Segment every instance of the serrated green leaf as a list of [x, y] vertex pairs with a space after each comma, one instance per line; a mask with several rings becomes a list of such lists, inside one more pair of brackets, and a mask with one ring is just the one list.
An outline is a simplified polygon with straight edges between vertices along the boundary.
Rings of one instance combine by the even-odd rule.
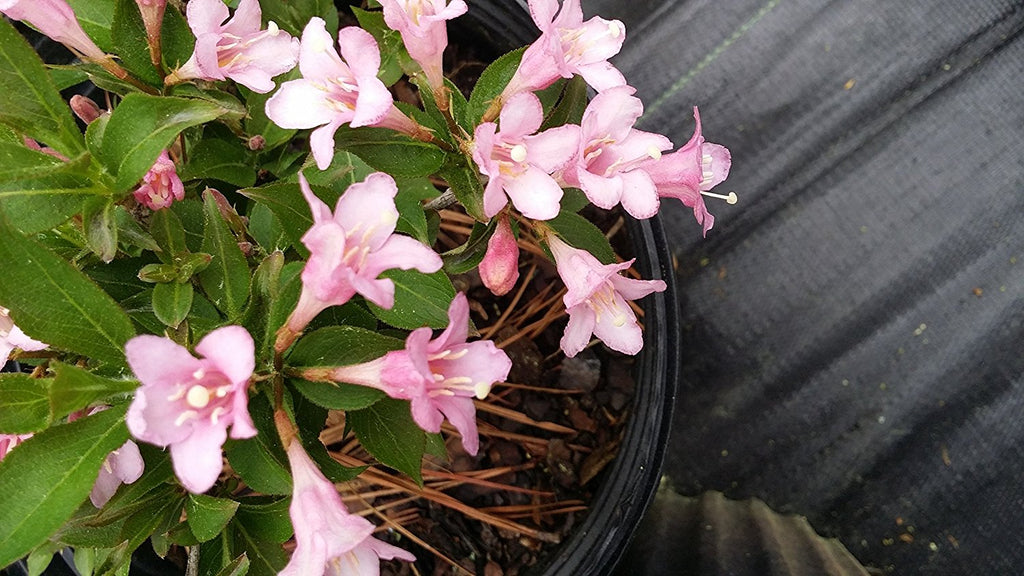
[[128, 432], [124, 422], [126, 404], [66, 424], [43, 430], [11, 451], [0, 463], [0, 490], [5, 496], [4, 506], [0, 507], [0, 565], [7, 565], [26, 554], [55, 531], [70, 517], [89, 494], [104, 458], [128, 439]]
[[102, 377], [72, 365], [59, 362], [52, 362], [50, 368], [57, 374], [48, 388], [48, 403], [50, 417], [55, 420], [99, 402], [107, 400], [113, 397], [127, 394], [134, 391], [140, 384], [134, 380], [114, 379]]
[[12, 229], [6, 218], [0, 217], [0, 270], [4, 270], [5, 281], [0, 283], [0, 301], [11, 310], [19, 325], [26, 333], [53, 346], [83, 354], [97, 361], [119, 364], [124, 362], [123, 345], [135, 332], [126, 314], [108, 295], [81, 272], [56, 255]]
[[264, 23], [272, 20], [284, 30], [297, 37], [301, 36], [302, 31], [311, 18], [320, 16], [326, 23], [326, 29], [332, 32], [338, 30], [338, 12], [332, 0], [290, 0], [286, 2], [275, 0], [261, 0], [262, 16]]
[[368, 127], [352, 128], [346, 125], [339, 128], [335, 135], [335, 142], [337, 147], [354, 153], [373, 168], [395, 176], [418, 177], [433, 174], [442, 166], [446, 155], [441, 149], [430, 143], [414, 139], [401, 133], [389, 129]]
[[444, 270], [449, 274], [453, 275], [466, 273], [477, 267], [485, 255], [489, 240], [497, 226], [497, 219], [492, 219], [488, 224], [476, 223], [473, 228], [469, 237], [465, 243], [443, 254]]
[[82, 135], [71, 115], [70, 109], [64, 101], [35, 51], [10, 23], [4, 20], [0, 24], [0, 121], [70, 158], [76, 157], [85, 150]]
[[295, 368], [307, 369], [351, 365], [366, 362], [382, 356], [390, 351], [402, 349], [405, 345], [402, 340], [364, 329], [350, 326], [330, 326], [307, 334], [300, 338], [286, 359], [286, 365]]
[[153, 311], [157, 318], [166, 325], [172, 328], [177, 328], [188, 315], [192, 305], [194, 294], [194, 290], [191, 283], [168, 282], [156, 284], [153, 289], [152, 300]]
[[249, 292], [250, 274], [248, 264], [237, 243], [223, 219], [212, 194], [208, 192], [204, 194], [204, 209], [205, 215], [203, 252], [213, 255], [211, 263], [199, 276], [200, 282], [204, 290], [214, 304], [231, 319], [237, 318], [241, 313]]
[[117, 174], [116, 189], [120, 191], [133, 187], [153, 165], [160, 153], [170, 146], [179, 133], [186, 128], [211, 121], [229, 112], [227, 108], [209, 101], [171, 97], [161, 97], [133, 93], [127, 95], [112, 112], [104, 134], [100, 159], [112, 174]]
[[554, 127], [569, 124], [579, 125], [581, 121], [588, 102], [587, 85], [581, 76], [576, 76], [566, 82], [560, 98], [555, 106], [546, 117], [541, 127], [541, 131]]
[[246, 526], [252, 535], [259, 539], [277, 543], [284, 543], [293, 535], [293, 529], [289, 515], [290, 497], [269, 497], [257, 496], [242, 499], [236, 514], [236, 521]]
[[130, 213], [122, 205], [115, 205], [115, 220], [118, 232], [118, 236], [124, 244], [151, 251], [159, 251], [160, 247], [149, 233], [145, 231]]
[[250, 560], [250, 566], [248, 574], [252, 576], [276, 576], [288, 562], [288, 556], [279, 544], [268, 542], [256, 536], [249, 527], [241, 523], [234, 522], [234, 533], [233, 547], [236, 552], [242, 550]]
[[284, 399], [292, 399], [292, 410], [302, 443], [307, 453], [320, 469], [324, 476], [333, 482], [346, 482], [354, 479], [366, 469], [366, 467], [347, 467], [342, 465], [331, 456], [319, 437], [320, 433], [324, 428], [328, 412], [326, 408], [317, 405], [301, 394], [287, 394]]
[[253, 396], [249, 402], [250, 415], [259, 433], [255, 437], [243, 440], [229, 440], [225, 446], [225, 453], [232, 467], [247, 485], [259, 492], [271, 495], [286, 495], [292, 492], [292, 480], [284, 450], [280, 442], [273, 419], [273, 412], [267, 399], [263, 396]]
[[615, 253], [608, 240], [597, 226], [579, 214], [562, 210], [556, 217], [545, 222], [549, 226], [568, 243], [574, 247], [588, 251], [604, 264], [616, 263]]
[[105, 263], [112, 261], [117, 251], [117, 226], [115, 218], [114, 204], [111, 198], [94, 198], [86, 202], [82, 214], [83, 226], [85, 230], [88, 248]]
[[448, 184], [451, 190], [470, 216], [481, 222], [489, 221], [484, 212], [483, 203], [484, 186], [481, 181], [476, 165], [470, 157], [462, 155], [449, 155], [438, 173]]
[[161, 57], [166, 70], [175, 70], [181, 67], [190, 57], [194, 50], [195, 38], [185, 18], [172, 3], [165, 10], [161, 30]]
[[465, 125], [474, 128], [480, 123], [481, 119], [492, 103], [502, 92], [513, 77], [519, 65], [526, 47], [508, 53], [498, 58], [483, 71], [474, 87], [467, 104]]
[[84, 30], [100, 48], [109, 52], [113, 47], [111, 39], [111, 29], [115, 10], [116, 0], [68, 0], [68, 3], [74, 11], [76, 18]]
[[149, 232], [161, 249], [157, 254], [164, 263], [172, 264], [176, 255], [188, 252], [185, 233], [181, 220], [174, 211], [164, 209], [155, 211], [150, 218]]
[[408, 401], [385, 398], [365, 409], [348, 412], [345, 420], [352, 428], [363, 447], [382, 463], [405, 473], [422, 486], [421, 464], [425, 446], [425, 434], [412, 418]]
[[435, 328], [445, 328], [448, 323], [447, 310], [456, 293], [450, 279], [443, 270], [430, 274], [426, 274], [413, 270], [392, 269], [384, 272], [381, 277], [391, 279], [395, 286], [395, 295], [394, 306], [388, 310], [371, 303], [371, 311], [382, 321], [392, 326], [411, 330], [424, 326]]
[[[94, 181], [86, 171], [91, 163], [88, 154], [69, 162], [53, 165], [48, 162], [41, 162], [35, 169], [28, 168], [15, 174], [0, 174], [0, 208], [19, 229], [27, 233], [33, 233], [55, 227], [82, 210], [83, 202], [89, 199], [110, 195], [110, 191], [104, 184]], [[32, 170], [39, 170], [32, 175]]]
[[[313, 224], [310, 208], [302, 196], [297, 183], [281, 182], [257, 188], [250, 188], [239, 190], [240, 194], [257, 201], [266, 206], [279, 220], [287, 237], [292, 243], [297, 252], [304, 257], [308, 257], [309, 252], [301, 243], [300, 239]], [[311, 187], [318, 196], [325, 193], [324, 189], [320, 187]]]
[[135, 0], [117, 0], [110, 29], [111, 39], [122, 66], [140, 80], [152, 86], [162, 86], [162, 76], [153, 65], [150, 54], [145, 27], [141, 14]]
[[239, 142], [213, 138], [202, 140], [190, 150], [188, 163], [184, 167], [180, 175], [182, 179], [186, 181], [194, 179], [210, 179], [219, 180], [238, 187], [250, 187], [256, 182], [257, 177], [252, 158], [248, 150]]
[[440, 193], [427, 178], [417, 178], [415, 179], [400, 179], [396, 181], [398, 192], [395, 198], [395, 203], [399, 213], [399, 220], [396, 225], [396, 230], [407, 234], [428, 245], [431, 244], [425, 213], [421, 201], [437, 197]]
[[186, 503], [187, 522], [193, 533], [200, 542], [208, 541], [220, 533], [234, 516], [239, 506], [238, 502], [230, 499], [218, 498], [201, 494], [190, 494]]
[[35, 379], [26, 374], [1, 374], [0, 379], [0, 434], [26, 434], [44, 429], [49, 423], [49, 412], [48, 389], [52, 381], [48, 379]]
[[[337, 200], [352, 184], [364, 181], [368, 175], [375, 171], [369, 165], [357, 156], [348, 151], [337, 150], [330, 165], [324, 170], [313, 168], [311, 164], [307, 164], [303, 171], [308, 183], [313, 187], [322, 186], [331, 193], [324, 196], [317, 195], [329, 206], [333, 208]], [[297, 181], [297, 177], [290, 179]]]
[[257, 202], [253, 206], [249, 214], [249, 233], [267, 253], [277, 250], [284, 251], [290, 247], [291, 243], [279, 219], [265, 204]]
[[250, 562], [246, 553], [243, 553], [228, 564], [216, 575], [218, 576], [246, 576], [250, 567]]

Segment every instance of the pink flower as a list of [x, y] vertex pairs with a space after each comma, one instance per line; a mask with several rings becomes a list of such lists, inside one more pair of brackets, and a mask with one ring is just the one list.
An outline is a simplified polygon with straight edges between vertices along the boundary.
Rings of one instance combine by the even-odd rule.
[[404, 44], [410, 55], [423, 69], [430, 85], [436, 89], [443, 86], [442, 63], [443, 52], [448, 43], [446, 22], [465, 13], [468, 8], [464, 0], [454, 0], [446, 5], [446, 0], [381, 0], [386, 25], [400, 33]]
[[677, 151], [663, 156], [659, 159], [645, 162], [642, 166], [643, 170], [649, 174], [656, 186], [659, 197], [678, 198], [685, 205], [692, 208], [697, 222], [702, 225], [704, 236], [713, 227], [714, 217], [707, 211], [703, 196], [713, 197], [726, 200], [730, 204], [736, 204], [737, 198], [733, 191], [727, 195], [714, 194], [709, 191], [727, 178], [731, 164], [731, 156], [729, 150], [723, 146], [705, 142], [701, 132], [701, 124], [698, 110], [694, 106], [695, 131], [689, 142]]
[[0, 460], [3, 460], [9, 452], [13, 450], [16, 446], [33, 436], [31, 434], [25, 434], [21, 435], [15, 434], [0, 434]]
[[[114, 494], [122, 483], [131, 484], [140, 478], [144, 470], [145, 464], [137, 445], [129, 439], [119, 448], [111, 452], [105, 459], [99, 471], [98, 477], [90, 494], [90, 500], [95, 508], [102, 508]], [[100, 412], [109, 408], [108, 406], [97, 406], [90, 409], [76, 412], [68, 416], [68, 423], [82, 417]]]
[[216, 329], [205, 336], [195, 348], [202, 358], [195, 358], [183, 347], [169, 339], [150, 335], [137, 336], [127, 342], [125, 351], [128, 363], [141, 382], [127, 414], [127, 427], [136, 438], [160, 446], [169, 446], [176, 475], [187, 490], [196, 493], [206, 492], [216, 481], [223, 467], [221, 448], [227, 436], [226, 427], [232, 426], [231, 437], [238, 439], [250, 438], [257, 433], [247, 410], [247, 386], [255, 365], [253, 339], [242, 326], [227, 326]]
[[298, 303], [278, 337], [277, 350], [283, 351], [316, 315], [327, 307], [344, 304], [357, 293], [382, 308], [392, 308], [394, 301], [394, 284], [392, 280], [377, 278], [383, 271], [395, 268], [418, 270], [425, 273], [437, 272], [442, 266], [441, 258], [432, 250], [409, 236], [393, 234], [399, 216], [394, 199], [398, 190], [392, 177], [383, 173], [372, 173], [364, 182], [353, 184], [338, 200], [334, 212], [314, 194], [304, 176], [299, 173], [300, 188], [310, 206], [314, 223], [301, 240], [311, 253], [302, 273], [303, 288]]
[[144, 470], [144, 462], [138, 447], [133, 441], [129, 440], [118, 449], [110, 453], [104, 461], [95, 484], [90, 494], [90, 500], [96, 508], [102, 508], [110, 499], [122, 483], [131, 484], [140, 478]]
[[659, 206], [657, 190], [650, 176], [640, 167], [644, 162], [661, 156], [661, 151], [672, 148], [672, 142], [664, 136], [634, 129], [633, 125], [643, 112], [643, 106], [640, 100], [632, 95], [636, 90], [627, 85], [610, 88], [594, 97], [586, 109], [581, 124], [581, 142], [575, 162], [566, 167], [562, 175], [566, 183], [581, 188], [591, 202], [602, 209], [610, 209], [621, 202], [626, 211], [638, 219], [648, 218], [657, 213]]
[[0, 11], [11, 19], [25, 21], [52, 39], [63, 44], [85, 58], [96, 61], [107, 61], [108, 57], [86, 34], [78, 22], [72, 9], [65, 0], [0, 0]]
[[176, 200], [181, 201], [184, 197], [184, 187], [180, 178], [177, 174], [175, 165], [165, 149], [158, 157], [153, 166], [143, 177], [143, 184], [132, 193], [136, 200], [151, 210], [158, 210], [168, 207]]
[[36, 351], [44, 349], [49, 345], [28, 337], [21, 329], [16, 326], [10, 316], [10, 312], [7, 308], [0, 307], [0, 366], [6, 363], [12, 351], [16, 348], [26, 351]]
[[477, 126], [474, 136], [473, 157], [481, 173], [489, 177], [484, 194], [484, 212], [487, 217], [494, 217], [506, 204], [506, 193], [516, 208], [527, 217], [539, 220], [551, 219], [559, 213], [562, 189], [550, 174], [568, 164], [576, 153], [580, 139], [579, 127], [574, 125], [559, 126], [536, 134], [543, 121], [543, 109], [539, 100], [533, 93], [525, 92], [514, 96], [506, 102], [500, 113], [500, 132], [496, 123], [484, 122]]
[[503, 93], [505, 98], [522, 91], [537, 91], [549, 86], [560, 77], [569, 78], [578, 73], [592, 87], [599, 92], [626, 83], [623, 75], [607, 60], [619, 52], [625, 37], [625, 28], [622, 22], [594, 17], [584, 22], [580, 0], [565, 0], [559, 12], [558, 0], [529, 0], [530, 11], [533, 19], [542, 32], [541, 37], [526, 49], [520, 65], [510, 83]]
[[615, 264], [603, 265], [589, 252], [571, 247], [552, 234], [548, 239], [548, 244], [555, 259], [557, 271], [568, 289], [563, 299], [570, 317], [560, 344], [567, 357], [573, 357], [587, 346], [592, 334], [614, 350], [633, 356], [643, 348], [642, 332], [635, 316], [627, 301], [641, 298], [653, 292], [665, 291], [666, 283], [660, 280], [643, 281], [624, 277], [618, 274], [632, 265], [633, 260]]
[[432, 330], [425, 327], [412, 331], [407, 338], [405, 349], [388, 353], [383, 357], [367, 363], [336, 368], [330, 372], [327, 379], [378, 388], [394, 398], [411, 400], [412, 416], [419, 426], [429, 432], [439, 432], [445, 416], [460, 433], [465, 451], [474, 456], [480, 447], [472, 397], [484, 399], [494, 383], [506, 379], [512, 364], [507, 354], [489, 341], [468, 342], [469, 309], [465, 294], [458, 293], [448, 309], [449, 325], [439, 337], [431, 340]]
[[479, 266], [479, 273], [484, 284], [495, 296], [501, 296], [508, 293], [514, 286], [519, 277], [518, 263], [519, 255], [519, 248], [511, 228], [508, 215], [503, 213], [498, 218], [495, 231], [489, 240], [485, 254]]
[[280, 127], [288, 129], [303, 129], [319, 127], [311, 133], [310, 144], [316, 164], [322, 171], [330, 165], [334, 152], [334, 134], [342, 124], [349, 123], [352, 127], [371, 126], [385, 127], [412, 134], [418, 133], [418, 126], [396, 108], [390, 93], [377, 76], [380, 65], [380, 53], [377, 43], [369, 33], [357, 27], [345, 27], [338, 32], [340, 55], [332, 48], [332, 39], [322, 18], [312, 18], [303, 31], [299, 59], [299, 67], [303, 78], [283, 83], [281, 88], [266, 104], [266, 115]]
[[266, 93], [274, 88], [273, 77], [292, 69], [296, 64], [299, 48], [298, 41], [278, 28], [274, 22], [269, 22], [267, 30], [261, 30], [261, 10], [257, 0], [241, 0], [233, 16], [229, 19], [229, 11], [223, 0], [190, 0], [185, 8], [189, 25], [196, 38], [194, 53], [183, 66], [165, 79], [167, 85], [190, 79], [221, 80], [228, 78], [258, 93]]
[[287, 454], [293, 477], [293, 494], [289, 512], [294, 529], [296, 546], [289, 562], [278, 576], [378, 576], [380, 572], [379, 561], [395, 559], [414, 561], [415, 557], [411, 553], [372, 537], [374, 525], [362, 517], [349, 514], [334, 486], [320, 471], [303, 449], [300, 442], [294, 438], [288, 443]]

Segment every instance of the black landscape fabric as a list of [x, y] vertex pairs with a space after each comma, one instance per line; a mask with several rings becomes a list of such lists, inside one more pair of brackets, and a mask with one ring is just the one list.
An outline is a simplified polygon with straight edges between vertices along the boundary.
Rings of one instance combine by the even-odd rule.
[[[588, 0], [584, 10], [627, 23], [627, 41], [616, 62], [648, 109], [640, 128], [666, 133], [679, 147], [693, 132], [692, 105], [699, 105], [706, 139], [731, 148], [734, 171], [718, 191], [739, 193], [737, 206], [708, 199], [717, 224], [704, 240], [690, 212], [673, 200], [663, 207], [680, 276], [685, 324], [684, 372], [665, 472], [677, 492], [689, 496], [716, 489], [735, 499], [759, 497], [775, 510], [806, 515], [817, 532], [838, 538], [865, 566], [899, 575], [1024, 574], [1024, 293], [1024, 3], [1007, 1], [631, 0]], [[667, 533], [660, 553], [649, 554], [630, 567], [632, 573], [680, 573], [668, 563], [679, 544]]]

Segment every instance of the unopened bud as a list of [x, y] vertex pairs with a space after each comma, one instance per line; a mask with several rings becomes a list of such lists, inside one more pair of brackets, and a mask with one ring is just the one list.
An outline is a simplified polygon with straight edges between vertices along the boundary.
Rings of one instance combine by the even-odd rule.
[[89, 124], [99, 118], [102, 113], [102, 109], [91, 98], [77, 94], [71, 97], [69, 104], [74, 114], [86, 124]]
[[262, 150], [265, 146], [266, 142], [265, 138], [261, 135], [255, 135], [249, 138], [247, 145], [251, 151], [257, 151]]
[[499, 296], [505, 295], [513, 288], [519, 277], [518, 263], [519, 255], [519, 249], [510, 225], [509, 218], [505, 212], [498, 216], [497, 228], [489, 240], [484, 257], [479, 266], [480, 275], [484, 284], [494, 295]]

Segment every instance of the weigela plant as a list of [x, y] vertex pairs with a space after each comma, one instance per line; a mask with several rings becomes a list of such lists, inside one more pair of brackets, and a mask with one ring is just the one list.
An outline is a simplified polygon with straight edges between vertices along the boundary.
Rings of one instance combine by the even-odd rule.
[[[36, 572], [57, 549], [73, 547], [79, 568], [90, 574], [126, 574], [132, 552], [148, 538], [160, 555], [180, 545], [198, 574], [378, 574], [380, 561], [412, 561], [414, 555], [349, 506], [362, 498], [352, 482], [365, 468], [345, 465], [319, 440], [327, 419], [341, 419], [371, 458], [422, 486], [422, 456], [451, 436], [469, 456], [481, 450], [475, 404], [508, 378], [514, 363], [498, 343], [480, 337], [469, 316], [474, 304], [451, 278], [471, 274], [498, 297], [522, 288], [520, 248], [525, 246], [564, 282], [561, 350], [569, 358], [600, 342], [619, 353], [637, 354], [645, 344], [632, 301], [666, 289], [665, 282], [627, 276], [632, 260], [618, 261], [602, 231], [579, 211], [620, 207], [634, 218], [651, 218], [668, 197], [690, 207], [704, 234], [714, 225], [704, 198], [736, 199], [710, 191], [727, 177], [731, 162], [727, 148], [704, 141], [696, 108], [694, 137], [677, 150], [668, 137], [634, 128], [644, 109], [639, 96], [610, 62], [626, 38], [622, 22], [584, 17], [578, 0], [529, 0], [538, 40], [495, 60], [471, 88], [453, 85], [442, 66], [450, 22], [469, 9], [463, 0], [381, 0], [374, 10], [354, 8], [342, 27], [337, 7], [321, 1], [0, 0], [0, 87], [0, 353], [9, 370], [0, 381], [0, 567], [25, 556]], [[75, 64], [43, 63], [16, 27], [30, 27], [71, 49]], [[475, 223], [463, 245], [440, 249], [438, 228], [441, 210]], [[93, 98], [78, 94], [66, 101], [59, 90], [92, 85]]]

